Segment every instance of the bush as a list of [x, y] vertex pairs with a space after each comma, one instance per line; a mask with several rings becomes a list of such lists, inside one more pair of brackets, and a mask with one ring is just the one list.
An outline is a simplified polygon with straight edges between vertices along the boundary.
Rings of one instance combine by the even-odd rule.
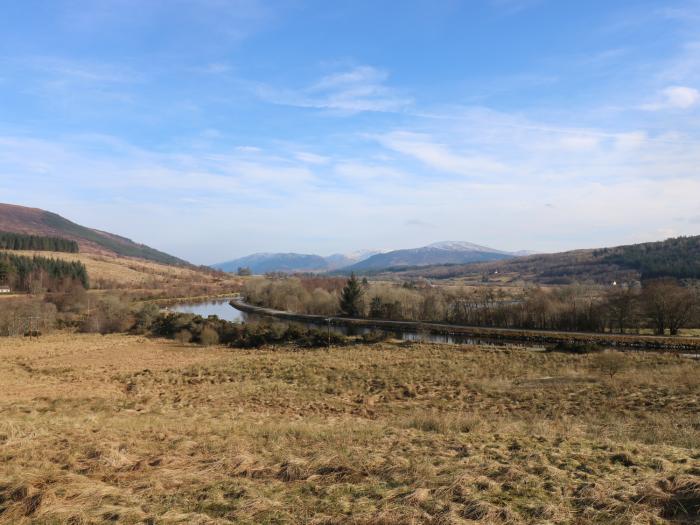
[[184, 329], [179, 331], [176, 335], [175, 339], [181, 343], [184, 344], [190, 343], [192, 339], [192, 335], [190, 331], [188, 330]]
[[147, 333], [151, 328], [153, 324], [160, 314], [160, 308], [156, 305], [151, 303], [147, 303], [135, 312], [135, 321], [132, 330], [139, 334]]
[[598, 354], [593, 358], [592, 367], [605, 374], [610, 376], [611, 379], [617, 374], [625, 369], [628, 363], [627, 358], [622, 352], [609, 351]]
[[[257, 323], [253, 322], [244, 324], [234, 323], [222, 320], [215, 316], [211, 316], [205, 319], [192, 314], [166, 312], [161, 314], [151, 323], [150, 333], [156, 336], [178, 339], [183, 331], [187, 331], [191, 336], [191, 340], [206, 345], [225, 344], [233, 347], [248, 348], [257, 348], [265, 345], [291, 343], [306, 347], [317, 347], [329, 345], [328, 332], [324, 329], [310, 329], [298, 324], [290, 324], [266, 321]], [[351, 339], [331, 331], [330, 340], [331, 345], [347, 345]]]
[[547, 348], [547, 351], [552, 352], [558, 352], [580, 354], [598, 353], [603, 351], [603, 348], [593, 343], [569, 341], [561, 341], [552, 346]]
[[370, 344], [382, 342], [387, 340], [391, 338], [391, 335], [385, 331], [376, 329], [369, 332], [363, 333], [361, 337], [364, 344]]
[[80, 330], [84, 332], [88, 332], [105, 334], [110, 333], [124, 332], [133, 326], [133, 320], [128, 303], [117, 296], [109, 295], [102, 298], [91, 313], [81, 323]]
[[199, 336], [200, 344], [207, 346], [215, 345], [219, 343], [219, 336], [216, 330], [206, 325], [202, 330]]

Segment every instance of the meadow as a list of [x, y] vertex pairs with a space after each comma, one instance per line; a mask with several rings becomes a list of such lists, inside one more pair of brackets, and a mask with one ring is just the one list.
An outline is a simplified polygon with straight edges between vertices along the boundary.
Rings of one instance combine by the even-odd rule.
[[695, 523], [700, 517], [700, 362], [669, 355], [645, 353], [573, 355], [512, 348], [386, 343], [326, 349], [271, 347], [250, 350], [198, 346], [137, 336], [54, 333], [38, 339], [1, 338], [0, 347], [0, 524], [176, 523], [188, 524], [259, 523], [369, 524], [548, 523]]

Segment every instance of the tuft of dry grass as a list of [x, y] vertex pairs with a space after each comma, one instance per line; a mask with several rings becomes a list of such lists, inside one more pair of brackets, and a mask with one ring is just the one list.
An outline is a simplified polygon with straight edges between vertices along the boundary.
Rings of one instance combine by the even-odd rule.
[[700, 518], [700, 362], [659, 354], [623, 354], [624, 363], [612, 377], [593, 356], [556, 354], [518, 349], [464, 346], [382, 344], [325, 350], [267, 348], [252, 350], [185, 346], [176, 342], [121, 335], [57, 334], [38, 340], [0, 339], [0, 524], [97, 523], [311, 523], [315, 524], [612, 523], [694, 523]]

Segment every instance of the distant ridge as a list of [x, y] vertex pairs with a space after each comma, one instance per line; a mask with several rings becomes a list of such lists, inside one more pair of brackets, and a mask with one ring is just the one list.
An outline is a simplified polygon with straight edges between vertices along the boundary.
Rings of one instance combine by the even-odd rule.
[[417, 248], [396, 250], [374, 255], [364, 260], [342, 269], [344, 271], [354, 271], [359, 273], [369, 271], [378, 271], [389, 268], [427, 266], [443, 264], [463, 264], [477, 262], [486, 262], [512, 258], [516, 257], [516, 254], [463, 241], [444, 241]]
[[240, 268], [248, 268], [255, 274], [274, 272], [294, 273], [313, 272], [333, 272], [337, 273], [375, 271], [398, 267], [428, 266], [438, 264], [462, 264], [476, 262], [485, 262], [511, 258], [519, 256], [521, 252], [513, 253], [495, 249], [463, 241], [442, 241], [421, 248], [397, 250], [362, 250], [345, 254], [338, 253], [325, 257], [313, 254], [285, 253], [257, 253], [244, 257], [212, 265], [213, 268], [229, 272], [235, 272]]
[[320, 272], [328, 270], [328, 263], [324, 258], [318, 255], [309, 254], [287, 253], [256, 253], [248, 256], [212, 265], [213, 268], [227, 272], [235, 272], [240, 268], [248, 268], [255, 274], [262, 274], [270, 272], [299, 273], [300, 272]]
[[81, 251], [95, 253], [103, 253], [149, 260], [166, 264], [182, 266], [190, 264], [186, 261], [168, 254], [121, 236], [79, 225], [57, 214], [40, 209], [0, 203], [0, 231], [25, 234], [58, 237], [76, 241], [79, 245]]

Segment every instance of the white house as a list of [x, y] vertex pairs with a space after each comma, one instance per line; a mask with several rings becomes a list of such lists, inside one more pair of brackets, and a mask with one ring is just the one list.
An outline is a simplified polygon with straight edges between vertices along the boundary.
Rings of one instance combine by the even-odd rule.
[[0, 294], [6, 294], [11, 293], [11, 288], [6, 286], [0, 286]]

